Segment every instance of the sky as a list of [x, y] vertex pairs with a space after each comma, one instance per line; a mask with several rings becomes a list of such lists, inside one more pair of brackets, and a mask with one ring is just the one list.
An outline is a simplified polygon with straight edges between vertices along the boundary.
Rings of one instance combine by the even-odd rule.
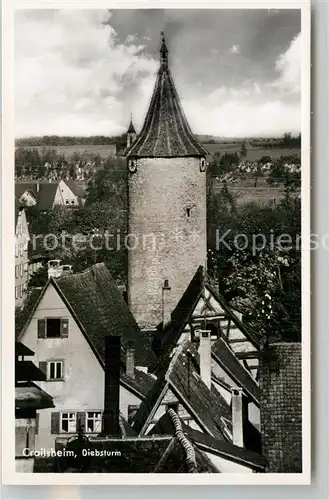
[[142, 10], [68, 10], [41, 9], [15, 11], [15, 137], [42, 135], [116, 135], [126, 132], [132, 114], [137, 131], [142, 127], [152, 93], [159, 64], [160, 31], [164, 30], [169, 51], [169, 62], [173, 78], [186, 115], [193, 132], [224, 137], [281, 136], [285, 132], [299, 133], [301, 128], [301, 60], [300, 11], [267, 9], [247, 10], [154, 9]]

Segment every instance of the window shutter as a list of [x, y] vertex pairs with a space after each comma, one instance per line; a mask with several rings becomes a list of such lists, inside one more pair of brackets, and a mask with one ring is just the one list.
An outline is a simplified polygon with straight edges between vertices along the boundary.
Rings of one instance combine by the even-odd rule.
[[46, 322], [46, 320], [44, 319], [39, 319], [38, 322], [38, 338], [45, 338]]
[[59, 434], [60, 415], [60, 413], [58, 412], [51, 412], [51, 434]]
[[85, 432], [86, 428], [86, 412], [77, 412], [77, 428], [76, 430], [78, 431], [80, 427], [83, 432]]
[[68, 319], [61, 318], [60, 329], [61, 327], [61, 337], [65, 338], [68, 337], [68, 333], [69, 321]]
[[47, 377], [47, 363], [46, 361], [43, 361], [39, 362], [39, 368]]
[[39, 431], [39, 414], [37, 411], [36, 416], [36, 421], [35, 430], [35, 434], [37, 435]]

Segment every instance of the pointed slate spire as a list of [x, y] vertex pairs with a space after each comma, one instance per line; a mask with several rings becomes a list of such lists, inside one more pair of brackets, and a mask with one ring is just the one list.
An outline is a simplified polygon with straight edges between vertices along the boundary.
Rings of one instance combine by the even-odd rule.
[[126, 152], [127, 157], [133, 156], [136, 157], [154, 158], [159, 157], [167, 158], [176, 157], [202, 157], [210, 153], [202, 146], [193, 134], [189, 126], [181, 105], [168, 65], [168, 48], [162, 31], [162, 38], [160, 50], [160, 66], [152, 97], [142, 130], [136, 141], [132, 145]]

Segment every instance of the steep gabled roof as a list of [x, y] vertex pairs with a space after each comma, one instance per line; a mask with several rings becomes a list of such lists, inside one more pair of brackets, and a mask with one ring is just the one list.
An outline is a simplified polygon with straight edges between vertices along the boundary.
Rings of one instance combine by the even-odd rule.
[[191, 442], [197, 446], [199, 450], [213, 454], [244, 466], [251, 467], [258, 472], [264, 472], [267, 465], [267, 462], [263, 456], [258, 453], [242, 447], [237, 446], [227, 441], [219, 440], [215, 438], [190, 427], [182, 423], [184, 431]]
[[103, 263], [99, 263], [80, 273], [65, 275], [57, 279], [51, 278], [44, 289], [33, 290], [22, 310], [17, 313], [16, 320], [16, 331], [17, 339], [20, 339], [33, 315], [36, 308], [50, 282], [57, 291], [91, 344], [100, 361], [104, 364], [104, 354], [105, 336], [110, 335], [121, 336], [121, 344], [124, 350], [132, 345], [135, 349], [135, 360], [136, 366], [148, 366], [152, 355], [149, 340], [141, 331], [133, 317], [122, 295], [106, 267]]
[[82, 272], [69, 275], [64, 275], [54, 281], [54, 285], [62, 294], [70, 305], [100, 356], [104, 361], [105, 336], [110, 335], [121, 336], [122, 347], [126, 349], [131, 343], [135, 348], [135, 361], [137, 366], [146, 366], [149, 361], [149, 352], [150, 348], [148, 340], [142, 333], [131, 313], [124, 299], [106, 266], [102, 263], [98, 263]]
[[256, 348], [259, 348], [259, 343], [254, 333], [242, 323], [229, 305], [224, 297], [212, 287], [209, 277], [205, 272], [203, 266], [199, 266], [195, 274], [172, 313], [170, 322], [164, 329], [157, 332], [153, 346], [155, 350], [162, 354], [164, 354], [175, 347], [186, 325], [192, 316], [195, 307], [207, 288], [218, 302], [227, 314], [246, 337]]
[[58, 187], [58, 183], [42, 183], [39, 187], [39, 191], [37, 194], [37, 205], [38, 209], [43, 210], [51, 210], [53, 207], [55, 199], [56, 192]]
[[195, 420], [201, 428], [210, 434], [220, 439], [226, 439], [225, 434], [225, 424], [220, 417], [230, 420], [231, 416], [230, 407], [213, 385], [210, 391], [202, 380], [199, 374], [199, 355], [191, 343], [187, 341], [182, 345], [180, 345], [172, 358], [168, 357], [164, 365], [162, 373], [159, 373], [158, 378], [148, 395], [141, 404], [139, 409], [135, 417], [133, 426], [136, 431], [143, 434], [147, 429], [149, 423], [151, 422], [153, 414], [156, 410], [166, 392], [169, 388], [173, 391], [177, 398]]
[[71, 179], [65, 179], [67, 180], [63, 181], [70, 189], [76, 197], [77, 196], [79, 199], [87, 197], [86, 196], [86, 194], [84, 190], [75, 180]]
[[191, 156], [196, 157], [205, 156], [209, 154], [192, 133], [182, 108], [168, 65], [168, 51], [165, 42], [163, 38], [160, 51], [161, 57], [161, 62], [149, 108], [144, 123], [142, 130], [137, 139], [127, 151], [125, 156], [142, 157], [162, 157], [166, 158]]
[[242, 365], [225, 341], [221, 337], [212, 345], [212, 355], [217, 361], [229, 374], [242, 389], [251, 397], [255, 404], [259, 406], [260, 402], [260, 388], [250, 373]]

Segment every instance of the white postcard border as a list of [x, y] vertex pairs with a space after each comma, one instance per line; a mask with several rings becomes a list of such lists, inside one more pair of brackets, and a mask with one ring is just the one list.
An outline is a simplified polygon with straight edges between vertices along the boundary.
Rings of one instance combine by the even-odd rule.
[[[284, 1], [263, 0], [255, 1], [242, 0], [238, 1], [197, 2], [185, 1], [111, 1], [50, 1], [46, 0], [30, 1], [2, 0], [2, 102], [3, 116], [2, 139], [2, 207], [2, 279], [1, 286], [2, 316], [1, 320], [2, 332], [2, 479], [4, 484], [31, 485], [235, 485], [310, 485], [311, 475], [311, 424], [310, 420], [311, 408], [311, 368], [310, 343], [311, 334], [310, 317], [310, 252], [309, 248], [310, 234], [310, 42], [310, 0]], [[302, 406], [303, 436], [302, 440], [303, 458], [303, 472], [299, 474], [236, 474], [124, 474], [20, 473], [15, 472], [14, 381], [14, 305], [13, 286], [7, 285], [14, 282], [14, 240], [13, 236], [14, 214], [12, 209], [14, 196], [14, 86], [13, 82], [14, 38], [13, 14], [15, 9], [28, 9], [73, 8], [71, 9], [126, 8], [176, 8], [208, 8], [231, 9], [252, 8], [301, 9], [302, 17], [301, 30], [303, 56], [302, 61], [302, 184], [301, 192], [302, 196], [302, 367], [303, 399]]]

